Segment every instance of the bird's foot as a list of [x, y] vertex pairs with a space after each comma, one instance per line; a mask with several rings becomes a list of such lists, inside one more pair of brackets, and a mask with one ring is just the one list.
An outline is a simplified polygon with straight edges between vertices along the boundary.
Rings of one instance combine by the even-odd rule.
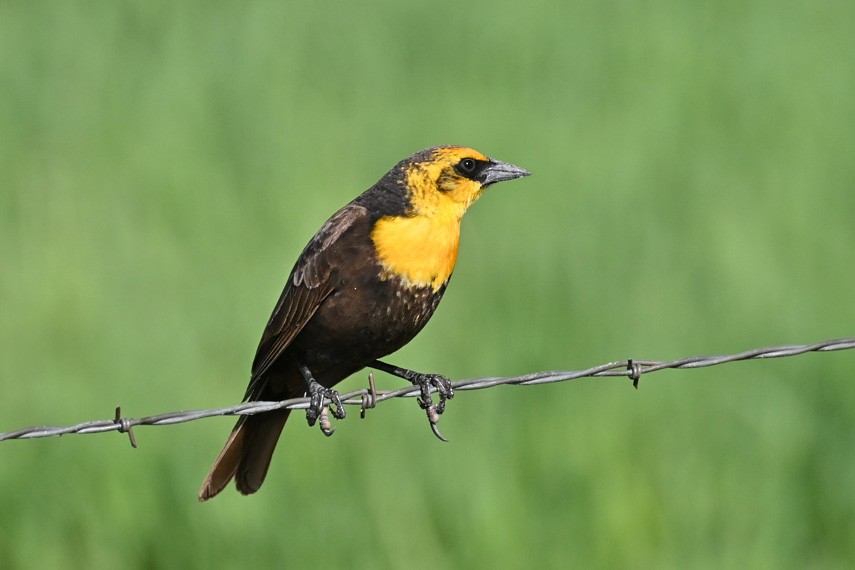
[[[431, 428], [435, 436], [443, 441], [448, 441], [439, 431], [437, 425], [440, 415], [445, 411], [446, 401], [454, 397], [453, 385], [449, 379], [439, 374], [426, 374], [398, 367], [375, 359], [369, 366], [407, 380], [420, 388], [420, 395], [418, 399], [419, 406], [426, 411]], [[434, 404], [431, 393], [434, 389], [439, 395], [439, 402]]]
[[334, 428], [330, 424], [328, 415], [330, 410], [329, 404], [333, 404], [332, 415], [337, 419], [343, 419], [347, 416], [338, 392], [322, 386], [312, 378], [308, 383], [308, 391], [310, 399], [310, 403], [306, 413], [307, 424], [313, 427], [319, 418], [321, 431], [329, 437], [334, 432]]
[[[450, 380], [442, 375], [434, 374], [427, 374], [408, 371], [411, 374], [406, 374], [405, 378], [420, 388], [421, 393], [418, 399], [419, 406], [425, 410], [432, 430], [435, 436], [442, 441], [447, 442], [448, 440], [439, 432], [438, 427], [439, 416], [445, 411], [446, 402], [454, 397], [454, 393], [452, 384]], [[432, 388], [439, 395], [439, 399], [438, 403], [434, 404], [431, 392]]]

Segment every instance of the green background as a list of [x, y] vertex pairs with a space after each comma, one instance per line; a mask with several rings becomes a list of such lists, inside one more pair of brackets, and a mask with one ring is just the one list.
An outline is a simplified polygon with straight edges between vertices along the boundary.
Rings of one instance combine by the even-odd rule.
[[[304, 5], [281, 2], [4, 2], [0, 10], [0, 430], [109, 418], [116, 403], [130, 416], [238, 403], [261, 330], [300, 249], [326, 218], [407, 155], [426, 146], [459, 143], [532, 170], [534, 176], [491, 188], [464, 220], [462, 246], [453, 282], [432, 323], [392, 362], [457, 378], [582, 368], [622, 358], [663, 359], [854, 335], [855, 5], [851, 1], [598, 2], [389, 2]], [[232, 417], [137, 430], [138, 451], [116, 433], [0, 443], [0, 569], [313, 567], [844, 568], [855, 563], [855, 352], [844, 352], [652, 374], [634, 391], [627, 380], [601, 379], [530, 388], [505, 387], [458, 394], [440, 423], [451, 444], [436, 442], [413, 400], [385, 403], [360, 421], [355, 410], [329, 440], [297, 418], [287, 427], [263, 491], [247, 499], [230, 490], [206, 505], [196, 502], [197, 489], [233, 423]], [[340, 386], [348, 391], [366, 384], [362, 373]], [[401, 386], [398, 380], [380, 374], [381, 387]]]

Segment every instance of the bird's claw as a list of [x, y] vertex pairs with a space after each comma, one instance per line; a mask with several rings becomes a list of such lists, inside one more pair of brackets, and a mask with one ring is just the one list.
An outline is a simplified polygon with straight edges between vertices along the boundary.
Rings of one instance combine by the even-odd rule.
[[[453, 387], [451, 381], [446, 377], [436, 374], [430, 374], [414, 373], [407, 379], [419, 387], [421, 393], [418, 399], [419, 406], [425, 410], [432, 430], [435, 436], [442, 441], [447, 442], [448, 440], [439, 432], [438, 427], [439, 416], [445, 411], [446, 402], [454, 397]], [[432, 388], [439, 394], [439, 402], [434, 404], [431, 393]]]
[[335, 431], [335, 429], [332, 425], [329, 419], [329, 405], [325, 405], [322, 410], [319, 419], [319, 426], [323, 434], [328, 437], [332, 435]]
[[346, 418], [346, 413], [338, 392], [322, 386], [314, 380], [309, 385], [310, 404], [306, 412], [307, 423], [311, 428], [320, 418], [320, 426], [321, 430], [325, 435], [330, 436], [335, 430], [331, 425], [329, 419], [330, 403], [334, 406], [332, 413], [333, 417], [340, 420]]

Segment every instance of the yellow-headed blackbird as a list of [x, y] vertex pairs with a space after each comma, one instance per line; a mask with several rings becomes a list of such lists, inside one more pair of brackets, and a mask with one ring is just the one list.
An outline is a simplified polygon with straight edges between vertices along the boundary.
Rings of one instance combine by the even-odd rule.
[[[312, 402], [306, 416], [311, 426], [318, 419], [326, 398], [335, 403], [334, 414], [343, 418], [343, 409], [336, 393], [329, 388], [359, 370], [369, 366], [404, 378], [421, 387], [420, 405], [431, 408], [430, 388], [440, 392], [440, 407], [452, 394], [450, 381], [440, 375], [416, 373], [376, 360], [401, 348], [423, 328], [439, 303], [454, 268], [458, 250], [461, 217], [488, 185], [528, 175], [527, 170], [489, 158], [471, 148], [444, 146], [423, 150], [398, 163], [378, 182], [332, 216], [306, 246], [297, 261], [263, 333], [253, 364], [245, 400], [278, 401], [310, 394]], [[215, 496], [235, 477], [237, 490], [246, 495], [256, 492], [264, 481], [276, 443], [290, 413], [287, 409], [240, 418], [203, 484], [198, 498], [203, 501]]]

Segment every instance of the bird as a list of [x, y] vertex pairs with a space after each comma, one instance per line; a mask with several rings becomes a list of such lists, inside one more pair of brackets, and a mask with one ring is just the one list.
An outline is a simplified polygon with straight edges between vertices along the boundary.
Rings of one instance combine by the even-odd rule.
[[[371, 367], [405, 379], [421, 388], [420, 405], [426, 409], [437, 437], [436, 419], [453, 393], [451, 382], [443, 375], [419, 373], [378, 360], [405, 346], [428, 322], [445, 292], [457, 260], [462, 216], [490, 185], [530, 175], [524, 168], [490, 158], [469, 147], [446, 145], [420, 150], [396, 164], [380, 180], [331, 216], [304, 248], [293, 268], [263, 332], [253, 362], [244, 401], [277, 401], [309, 395], [312, 401], [305, 415], [310, 426], [323, 416], [326, 400], [332, 402], [334, 417], [344, 418], [344, 408], [333, 386], [359, 370]], [[200, 488], [199, 501], [205, 501], [219, 494], [233, 478], [239, 493], [247, 495], [257, 492], [265, 480], [276, 445], [291, 410], [283, 409], [240, 417]], [[439, 408], [431, 402], [431, 389], [440, 394]]]

